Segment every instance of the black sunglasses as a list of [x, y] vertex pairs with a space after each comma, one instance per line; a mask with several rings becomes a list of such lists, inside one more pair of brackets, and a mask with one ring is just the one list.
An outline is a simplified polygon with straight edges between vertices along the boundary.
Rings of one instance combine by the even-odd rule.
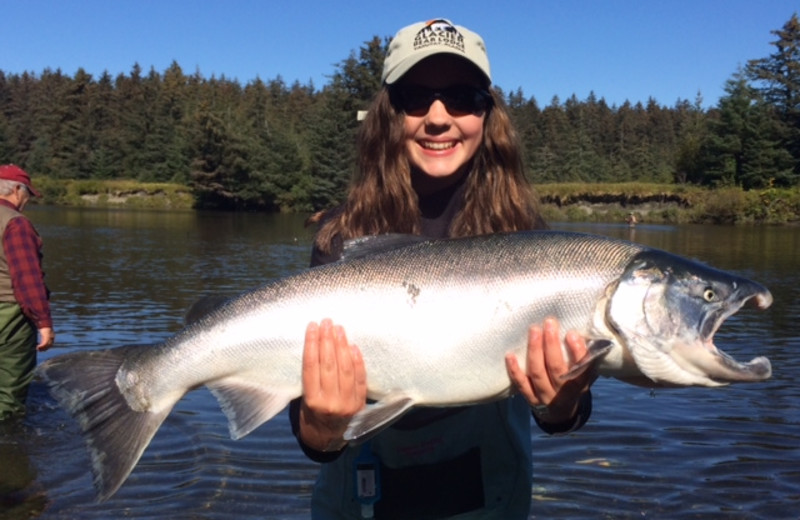
[[444, 104], [448, 112], [452, 115], [478, 114], [490, 107], [492, 101], [491, 94], [485, 89], [468, 85], [457, 85], [441, 89], [437, 89], [416, 85], [400, 85], [390, 88], [390, 94], [393, 105], [399, 110], [407, 114], [417, 116], [426, 114], [434, 101], [438, 99]]

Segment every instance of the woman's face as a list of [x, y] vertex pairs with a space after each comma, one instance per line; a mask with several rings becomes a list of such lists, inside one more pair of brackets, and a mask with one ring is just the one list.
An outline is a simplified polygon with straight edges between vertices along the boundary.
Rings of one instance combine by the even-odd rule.
[[468, 165], [482, 143], [488, 93], [482, 87], [481, 75], [473, 66], [462, 60], [448, 55], [435, 55], [415, 65], [395, 86], [400, 106], [404, 113], [405, 149], [414, 174], [413, 179], [416, 189], [422, 193], [433, 192], [453, 184], [467, 172]]

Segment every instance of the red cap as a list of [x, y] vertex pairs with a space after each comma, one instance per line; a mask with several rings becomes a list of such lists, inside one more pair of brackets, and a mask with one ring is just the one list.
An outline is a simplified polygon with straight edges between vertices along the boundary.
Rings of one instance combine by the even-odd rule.
[[4, 165], [0, 165], [0, 179], [14, 181], [24, 184], [33, 196], [41, 197], [41, 193], [33, 188], [29, 175], [19, 167], [13, 164], [8, 164]]

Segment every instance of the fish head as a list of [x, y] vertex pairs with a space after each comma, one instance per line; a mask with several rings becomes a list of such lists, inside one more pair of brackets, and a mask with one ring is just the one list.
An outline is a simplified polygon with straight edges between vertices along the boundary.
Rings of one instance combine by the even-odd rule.
[[763, 381], [771, 376], [771, 367], [768, 358], [757, 357], [746, 363], [739, 362], [716, 347], [713, 341], [714, 335], [724, 321], [748, 302], [763, 310], [772, 304], [772, 295], [763, 285], [663, 251], [645, 250], [634, 257], [615, 286], [606, 310], [607, 323], [613, 329], [635, 364], [635, 368], [657, 386], [718, 386], [734, 382]]

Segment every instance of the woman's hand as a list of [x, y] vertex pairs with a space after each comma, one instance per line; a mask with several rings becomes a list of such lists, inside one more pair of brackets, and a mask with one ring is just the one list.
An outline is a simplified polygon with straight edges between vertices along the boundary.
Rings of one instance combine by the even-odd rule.
[[327, 319], [318, 324], [312, 323], [306, 328], [302, 373], [303, 394], [300, 406], [299, 419], [299, 434], [303, 443], [318, 451], [335, 451], [345, 446], [343, 435], [351, 418], [366, 404], [366, 370], [359, 348], [348, 343], [344, 330]]
[[587, 353], [586, 341], [574, 331], [568, 332], [565, 339], [568, 354], [566, 359], [562, 350], [557, 319], [547, 318], [542, 327], [532, 326], [529, 331], [526, 366], [524, 373], [513, 354], [506, 354], [506, 364], [509, 375], [515, 387], [527, 400], [535, 410], [546, 407], [547, 414], [537, 413], [537, 420], [553, 424], [560, 424], [570, 420], [576, 416], [581, 397], [590, 387], [597, 376], [591, 369], [570, 380], [561, 379], [572, 366], [581, 360]]

